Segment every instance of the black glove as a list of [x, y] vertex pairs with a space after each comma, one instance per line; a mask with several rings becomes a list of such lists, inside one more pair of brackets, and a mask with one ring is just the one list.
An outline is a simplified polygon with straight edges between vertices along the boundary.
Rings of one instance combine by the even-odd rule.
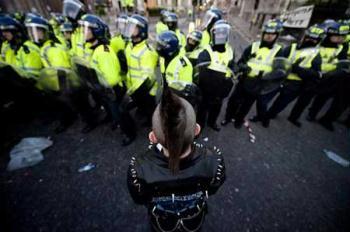
[[251, 70], [251, 68], [246, 64], [239, 64], [238, 66], [239, 72], [242, 72], [244, 74], [248, 74]]
[[293, 63], [292, 68], [292, 72], [297, 73], [301, 67], [299, 66], [300, 64], [304, 59], [305, 58], [300, 58], [295, 62]]

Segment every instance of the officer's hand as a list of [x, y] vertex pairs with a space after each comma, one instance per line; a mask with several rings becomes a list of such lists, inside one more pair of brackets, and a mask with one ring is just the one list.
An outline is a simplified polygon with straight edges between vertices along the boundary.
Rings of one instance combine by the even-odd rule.
[[300, 63], [305, 59], [303, 58], [299, 58], [294, 64], [293, 62], [292, 69], [293, 73], [294, 72], [299, 68], [301, 67], [299, 67]]
[[248, 60], [249, 60], [256, 57], [256, 53], [253, 53], [248, 56]]
[[251, 68], [246, 64], [240, 64], [239, 67], [239, 71], [245, 74], [249, 73], [251, 70]]

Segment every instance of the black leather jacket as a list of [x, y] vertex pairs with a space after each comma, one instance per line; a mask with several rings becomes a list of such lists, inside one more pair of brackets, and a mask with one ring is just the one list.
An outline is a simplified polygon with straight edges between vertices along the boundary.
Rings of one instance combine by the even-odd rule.
[[[216, 192], [225, 180], [225, 169], [223, 157], [220, 150], [214, 147], [214, 149], [209, 149], [199, 144], [194, 143], [191, 154], [180, 161], [179, 171], [175, 176], [168, 167], [168, 158], [162, 154], [158, 146], [153, 145], [144, 153], [136, 157], [132, 157], [128, 172], [127, 179], [129, 191], [135, 203], [147, 206], [152, 224], [160, 231], [159, 224], [153, 222], [158, 219], [154, 212], [160, 210], [155, 210], [157, 207], [156, 199], [162, 199], [169, 197], [169, 202], [176, 202], [174, 199], [181, 199], [200, 194], [207, 196], [202, 199], [201, 203], [194, 203], [201, 212], [194, 212], [193, 207], [187, 211], [182, 209], [176, 208], [180, 204], [173, 206], [175, 214], [167, 211], [166, 215], [159, 215], [162, 219], [164, 225], [169, 226], [170, 224], [174, 225], [172, 228], [186, 224], [181, 220], [190, 216], [202, 214], [200, 221], [203, 221], [206, 210], [206, 197]], [[201, 208], [196, 205], [200, 204]]]

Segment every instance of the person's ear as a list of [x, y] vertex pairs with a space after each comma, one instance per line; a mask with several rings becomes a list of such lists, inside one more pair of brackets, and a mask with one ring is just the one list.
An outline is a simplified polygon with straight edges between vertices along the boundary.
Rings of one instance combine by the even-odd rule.
[[195, 136], [198, 136], [200, 134], [201, 130], [201, 128], [199, 124], [197, 123], [196, 122], [195, 131]]
[[148, 136], [149, 139], [151, 143], [155, 144], [159, 142], [158, 141], [154, 132], [152, 131], [151, 131]]

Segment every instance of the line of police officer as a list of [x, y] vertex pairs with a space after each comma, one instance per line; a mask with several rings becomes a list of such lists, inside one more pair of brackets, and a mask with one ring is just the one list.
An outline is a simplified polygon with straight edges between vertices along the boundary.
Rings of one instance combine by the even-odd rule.
[[[38, 90], [33, 97], [37, 102], [44, 101], [44, 105], [55, 109], [60, 115], [60, 123], [57, 132], [63, 131], [73, 123], [78, 113], [86, 124], [82, 132], [89, 132], [102, 122], [112, 122], [112, 130], [120, 126], [124, 136], [122, 144], [128, 146], [136, 137], [136, 123], [130, 113], [131, 109], [137, 108], [136, 114], [144, 118], [144, 125], [150, 125], [152, 115], [164, 80], [178, 94], [188, 100], [197, 108], [198, 122], [202, 127], [208, 126], [217, 131], [221, 130], [216, 122], [224, 100], [229, 94], [238, 75], [238, 84], [229, 99], [224, 120], [220, 123], [224, 125], [233, 120], [236, 128], [241, 127], [247, 114], [256, 100], [257, 114], [251, 121], [261, 121], [264, 127], [297, 97], [297, 101], [288, 120], [300, 127], [299, 117], [308, 104], [313, 100], [308, 119], [314, 120], [318, 112], [328, 99], [334, 98], [330, 109], [320, 121], [325, 128], [332, 129], [332, 123], [349, 105], [348, 98], [344, 98], [348, 84], [348, 74], [349, 66], [346, 60], [350, 50], [343, 38], [349, 31], [348, 25], [340, 22], [330, 21], [309, 28], [300, 42], [291, 44], [285, 48], [276, 42], [283, 25], [277, 20], [270, 21], [264, 26], [261, 40], [253, 43], [246, 49], [236, 65], [234, 49], [229, 45], [230, 26], [222, 17], [222, 13], [219, 9], [213, 8], [207, 11], [203, 20], [203, 29], [190, 32], [186, 38], [178, 28], [178, 19], [176, 14], [166, 11], [161, 11], [161, 21], [156, 24], [157, 42], [155, 51], [148, 42], [148, 20], [141, 15], [120, 15], [117, 19], [118, 33], [111, 39], [108, 26], [97, 16], [85, 13], [84, 5], [77, 0], [65, 0], [63, 11], [65, 18], [55, 14], [50, 21], [37, 14], [27, 14], [24, 23], [27, 30], [23, 29], [22, 23], [7, 15], [0, 17], [0, 27], [4, 41], [1, 46], [1, 68], [6, 70], [12, 67], [21, 79], [30, 82], [32, 89]], [[101, 121], [97, 120], [100, 107], [106, 111], [106, 118]], [[161, 78], [157, 76], [156, 65], [160, 66]], [[268, 104], [277, 94], [278, 96], [269, 109]], [[9, 79], [2, 74], [0, 81]]]

